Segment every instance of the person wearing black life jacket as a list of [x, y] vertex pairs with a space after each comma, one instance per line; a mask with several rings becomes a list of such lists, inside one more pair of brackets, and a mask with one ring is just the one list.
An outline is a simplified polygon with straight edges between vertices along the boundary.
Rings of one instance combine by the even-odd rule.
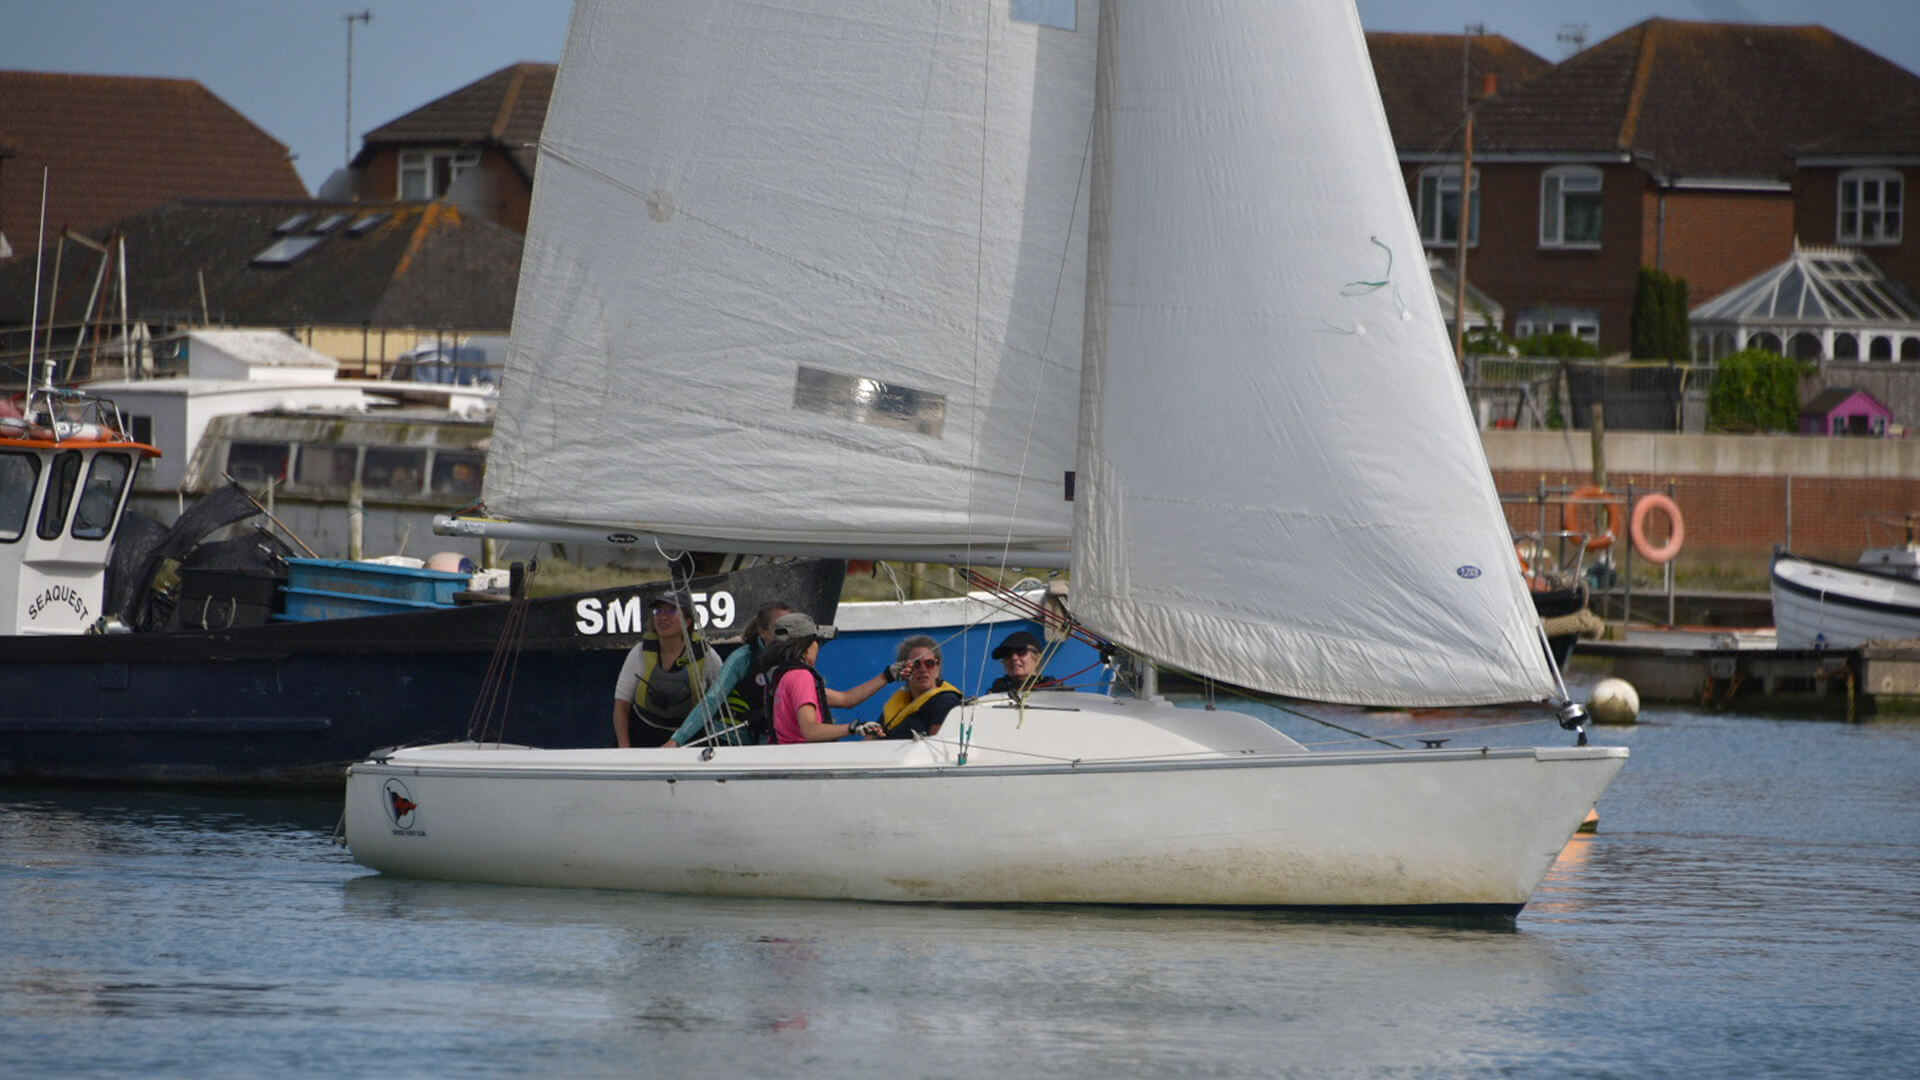
[[1008, 636], [991, 654], [993, 659], [1002, 661], [1006, 673], [989, 686], [987, 693], [1023, 694], [1034, 689], [1060, 689], [1065, 687], [1057, 679], [1039, 674], [1042, 650], [1040, 641], [1027, 631], [1016, 631]]
[[776, 744], [834, 741], [855, 734], [869, 737], [883, 733], [878, 723], [834, 722], [831, 709], [852, 707], [866, 700], [889, 683], [901, 677], [902, 666], [896, 663], [850, 691], [829, 690], [814, 666], [822, 643], [835, 637], [835, 627], [819, 625], [806, 613], [794, 612], [774, 620], [773, 641], [768, 648], [762, 686]]
[[898, 660], [906, 665], [906, 685], [884, 703], [880, 723], [887, 739], [908, 739], [916, 735], [929, 736], [938, 734], [948, 714], [962, 699], [962, 691], [942, 678], [943, 656], [937, 642], [928, 635], [913, 635], [903, 640], [897, 651]]
[[765, 672], [766, 647], [773, 641], [773, 621], [793, 611], [792, 605], [778, 600], [763, 604], [742, 630], [742, 642], [721, 667], [719, 674], [680, 727], [664, 745], [670, 747], [688, 745], [699, 739], [714, 745], [758, 744], [771, 741], [771, 726], [757, 678]]
[[614, 692], [613, 725], [617, 746], [659, 747], [671, 736], [719, 674], [720, 661], [693, 630], [694, 613], [690, 595], [677, 590], [655, 599], [650, 608], [650, 625], [640, 641], [627, 653]]

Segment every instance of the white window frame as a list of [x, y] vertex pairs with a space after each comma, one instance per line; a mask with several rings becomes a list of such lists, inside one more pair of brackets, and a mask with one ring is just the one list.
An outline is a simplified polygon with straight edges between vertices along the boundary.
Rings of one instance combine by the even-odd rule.
[[1541, 181], [1540, 242], [1541, 247], [1592, 250], [1601, 248], [1601, 234], [1604, 229], [1603, 205], [1596, 213], [1596, 234], [1590, 239], [1567, 239], [1566, 228], [1568, 217], [1568, 197], [1593, 196], [1597, 202], [1603, 194], [1603, 175], [1600, 169], [1587, 166], [1561, 166], [1544, 170]]
[[[1460, 167], [1456, 164], [1431, 166], [1420, 170], [1416, 180], [1418, 220], [1423, 242], [1426, 246], [1449, 248], [1457, 246], [1457, 235], [1444, 234], [1442, 209], [1448, 197], [1458, 204], [1460, 184]], [[1481, 210], [1480, 170], [1476, 168], [1473, 173], [1468, 224], [1468, 245], [1477, 247]]]
[[1889, 169], [1860, 169], [1841, 173], [1836, 188], [1836, 238], [1839, 243], [1863, 245], [1892, 245], [1901, 242], [1905, 177], [1900, 171]]
[[1598, 345], [1600, 330], [1598, 310], [1589, 309], [1537, 308], [1522, 312], [1516, 316], [1513, 338], [1523, 339], [1537, 335], [1557, 332], [1568, 333], [1580, 339]]
[[[396, 185], [396, 197], [401, 201], [430, 201], [443, 197], [451, 186], [466, 172], [479, 166], [481, 157], [477, 150], [403, 150], [398, 153]], [[443, 161], [448, 164], [447, 188], [434, 190], [435, 165]], [[419, 178], [424, 195], [407, 193], [409, 175]]]

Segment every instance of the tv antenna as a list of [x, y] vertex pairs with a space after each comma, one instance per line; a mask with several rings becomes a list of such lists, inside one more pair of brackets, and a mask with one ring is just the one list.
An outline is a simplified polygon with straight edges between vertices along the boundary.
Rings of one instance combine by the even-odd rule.
[[368, 24], [371, 20], [371, 11], [369, 9], [357, 14], [349, 14], [342, 16], [346, 26], [346, 74], [344, 151], [343, 166], [350, 163], [353, 155], [351, 146], [352, 134], [352, 77], [353, 55], [353, 32], [355, 23]]
[[1564, 47], [1566, 56], [1571, 56], [1583, 50], [1587, 40], [1588, 28], [1586, 23], [1563, 23], [1556, 36], [1557, 41]]

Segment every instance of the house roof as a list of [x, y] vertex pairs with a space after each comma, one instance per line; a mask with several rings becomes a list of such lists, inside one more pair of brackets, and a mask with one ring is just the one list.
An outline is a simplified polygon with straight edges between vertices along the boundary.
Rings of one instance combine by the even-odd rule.
[[285, 147], [195, 80], [0, 71], [0, 142], [12, 142], [15, 152], [0, 168], [0, 230], [10, 238], [17, 253], [31, 253], [39, 225], [42, 170], [47, 169], [47, 231], [50, 237], [66, 226], [83, 232], [177, 198], [305, 199], [308, 194]]
[[[1462, 124], [1463, 89], [1479, 98], [1488, 74], [1497, 76], [1497, 89], [1503, 92], [1517, 87], [1549, 70], [1553, 64], [1503, 36], [1367, 32], [1366, 41], [1395, 145], [1403, 151], [1440, 150], [1458, 146]], [[1462, 70], [1463, 51], [1467, 69], [1464, 84]]]
[[1865, 254], [1853, 248], [1796, 246], [1790, 258], [1690, 311], [1690, 319], [1696, 326], [1707, 324], [1871, 327], [1920, 324], [1920, 305]]
[[1655, 17], [1599, 43], [1482, 107], [1476, 123], [1476, 150], [1522, 153], [1628, 153], [1652, 174], [1668, 178], [1779, 180], [1788, 175], [1791, 149], [1853, 126], [1895, 105], [1920, 100], [1920, 77], [1822, 27], [1686, 22]]
[[1796, 148], [1800, 164], [1812, 164], [1825, 157], [1920, 159], [1920, 99], [1894, 105], [1856, 126]]
[[[131, 314], [154, 321], [199, 321], [203, 283], [211, 321], [253, 326], [310, 326], [460, 327], [477, 331], [510, 327], [523, 241], [520, 234], [442, 203], [344, 203], [183, 200], [169, 203], [114, 224], [126, 239]], [[0, 269], [0, 326], [28, 324], [34, 259], [22, 259]], [[68, 257], [61, 281], [44, 284], [62, 299], [56, 323], [78, 318], [93, 274], [88, 260]], [[280, 264], [263, 264], [259, 258], [272, 244], [288, 238], [316, 240], [308, 250]]]
[[369, 132], [353, 164], [363, 167], [373, 151], [383, 147], [432, 146], [498, 146], [530, 181], [534, 173], [538, 141], [543, 127], [557, 68], [556, 64], [523, 62], [502, 68]]
[[1801, 415], [1825, 415], [1857, 395], [1862, 395], [1883, 411], [1890, 411], [1882, 402], [1864, 388], [1849, 386], [1830, 387], [1822, 391], [1801, 407], [1800, 411]]

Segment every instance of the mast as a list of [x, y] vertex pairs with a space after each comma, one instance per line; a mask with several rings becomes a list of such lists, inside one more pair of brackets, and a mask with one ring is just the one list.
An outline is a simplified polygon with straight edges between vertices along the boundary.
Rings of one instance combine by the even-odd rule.
[[1460, 187], [1460, 209], [1456, 243], [1456, 275], [1453, 318], [1455, 355], [1462, 372], [1466, 369], [1465, 334], [1465, 315], [1467, 288], [1467, 259], [1472, 221], [1474, 114], [1469, 88], [1471, 51], [1473, 36], [1484, 32], [1484, 24], [1467, 24], [1463, 35], [1462, 98], [1464, 118], [1463, 147]]

